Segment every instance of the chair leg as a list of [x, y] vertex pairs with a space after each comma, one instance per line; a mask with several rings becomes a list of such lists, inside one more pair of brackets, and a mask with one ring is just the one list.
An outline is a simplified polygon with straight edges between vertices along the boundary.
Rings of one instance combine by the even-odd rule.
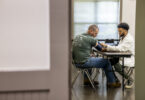
[[96, 69], [96, 72], [94, 77], [93, 80], [94, 81], [98, 75], [99, 71], [99, 69]]
[[131, 75], [133, 73], [134, 69], [135, 68], [131, 68], [131, 71], [129, 75]]
[[105, 73], [103, 69], [102, 70], [102, 78], [106, 77], [105, 76]]
[[130, 73], [128, 74], [129, 78], [133, 73], [133, 70], [135, 69], [131, 68]]
[[127, 73], [127, 75], [131, 72], [132, 68], [130, 68]]
[[88, 70], [85, 70], [85, 72], [93, 88], [93, 89], [97, 90], [96, 89], [92, 80], [90, 75], [89, 74]]
[[74, 84], [79, 75], [80, 75], [81, 71], [78, 71], [76, 76], [72, 82], [72, 88]]
[[[132, 75], [134, 68], [130, 68], [127, 73], [128, 77], [130, 77]], [[127, 83], [129, 79], [126, 79], [125, 85]]]

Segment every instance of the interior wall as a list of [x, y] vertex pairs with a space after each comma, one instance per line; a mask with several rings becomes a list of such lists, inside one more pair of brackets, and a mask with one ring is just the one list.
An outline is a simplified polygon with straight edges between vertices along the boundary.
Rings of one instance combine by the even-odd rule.
[[131, 33], [134, 37], [135, 35], [135, 27], [136, 13], [136, 0], [122, 0], [122, 22], [127, 22], [130, 26], [130, 28], [129, 33]]
[[136, 81], [136, 100], [145, 100], [145, 77], [144, 79], [145, 73], [145, 44], [144, 46], [145, 40], [145, 0], [137, 0], [137, 7], [136, 12], [137, 10], [136, 19], [136, 60], [135, 58], [136, 62], [136, 79], [135, 77]]
[[0, 54], [0, 71], [15, 70], [22, 70], [30, 69], [41, 68], [45, 68], [49, 69], [50, 65], [50, 36], [50, 31], [49, 26], [50, 28], [49, 22], [50, 24], [49, 17], [49, 0], [20, 0], [22, 1], [16, 0], [1, 0], [0, 3], [0, 47], [1, 45]]
[[50, 88], [50, 92], [48, 98], [48, 100], [69, 100], [69, 92], [70, 94], [69, 87], [69, 76], [70, 56], [70, 49], [69, 44], [71, 40], [70, 39], [71, 34], [70, 33], [70, 0], [50, 0], [50, 30], [51, 34], [50, 35], [51, 39], [51, 44], [50, 48], [51, 54], [51, 69], [49, 73], [48, 78], [49, 83], [48, 84]]
[[[69, 7], [70, 1], [66, 0], [50, 0], [50, 45], [51, 59], [50, 64], [51, 62], [51, 68], [49, 71], [35, 72], [16, 72], [0, 73], [0, 81], [1, 79], [0, 87], [0, 100], [35, 100], [39, 99], [44, 100], [68, 100], [69, 98], [69, 73], [70, 49], [69, 45], [70, 41], [70, 23], [69, 16], [70, 18], [69, 12], [70, 8]], [[37, 91], [36, 95], [33, 91], [33, 93], [28, 90], [31, 90], [36, 91], [36, 89], [41, 90], [47, 90], [42, 93], [42, 98], [38, 97], [35, 96], [39, 96], [41, 91]], [[18, 91], [16, 92], [18, 93], [14, 93], [14, 90]], [[20, 91], [25, 91], [25, 93], [24, 93]], [[2, 98], [7, 98], [5, 99], [1, 99]], [[34, 97], [34, 99], [30, 99]], [[38, 1], [40, 0], [35, 0]], [[27, 96], [24, 95], [26, 94]]]

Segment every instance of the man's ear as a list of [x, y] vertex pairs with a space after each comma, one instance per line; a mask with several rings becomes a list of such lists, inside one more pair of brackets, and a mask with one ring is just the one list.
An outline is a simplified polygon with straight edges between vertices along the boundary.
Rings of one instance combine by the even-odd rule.
[[89, 30], [90, 33], [92, 33], [92, 30]]
[[91, 30], [88, 30], [88, 33], [91, 33]]

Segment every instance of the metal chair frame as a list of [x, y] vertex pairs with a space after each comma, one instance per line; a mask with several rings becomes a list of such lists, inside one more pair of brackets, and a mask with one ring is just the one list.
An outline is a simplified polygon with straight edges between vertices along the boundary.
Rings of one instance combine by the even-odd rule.
[[[95, 76], [92, 80], [90, 73], [89, 75], [89, 71], [87, 70], [92, 69], [94, 68], [89, 68], [81, 67], [83, 68], [77, 67], [76, 66], [74, 63], [73, 61], [73, 68], [74, 66], [76, 68], [76, 72], [74, 73], [75, 75], [73, 80], [72, 81], [72, 88], [73, 86], [76, 81], [78, 77], [78, 76], [82, 74], [84, 76], [85, 73], [88, 78], [90, 82], [93, 89], [96, 90], [94, 83], [94, 81], [97, 75], [95, 75]], [[93, 69], [92, 75], [95, 71]]]

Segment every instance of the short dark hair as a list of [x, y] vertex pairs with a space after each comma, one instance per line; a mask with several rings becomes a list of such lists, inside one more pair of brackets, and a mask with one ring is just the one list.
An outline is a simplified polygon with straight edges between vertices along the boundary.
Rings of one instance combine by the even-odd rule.
[[128, 31], [129, 29], [129, 25], [126, 23], [121, 23], [116, 27], [121, 28], [122, 28]]
[[88, 29], [89, 30], [96, 31], [97, 28], [98, 30], [98, 26], [94, 24], [95, 25], [90, 25]]

